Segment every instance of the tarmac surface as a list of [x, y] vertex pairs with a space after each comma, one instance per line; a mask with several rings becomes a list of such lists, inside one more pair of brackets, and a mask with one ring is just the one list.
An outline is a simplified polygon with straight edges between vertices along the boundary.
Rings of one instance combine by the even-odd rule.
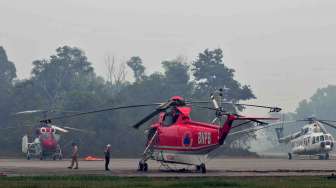
[[[139, 176], [162, 177], [216, 176], [313, 176], [318, 175], [322, 176], [327, 175], [336, 174], [336, 160], [299, 160], [277, 159], [253, 158], [226, 158], [222, 159], [215, 159], [211, 160], [206, 163], [207, 173], [203, 174], [196, 172], [194, 166], [179, 166], [171, 165], [168, 167], [164, 166], [157, 162], [153, 161], [148, 162], [149, 168], [148, 172], [137, 172], [138, 159], [111, 159], [111, 171], [104, 171], [104, 161], [79, 161], [79, 169], [66, 169], [70, 162], [69, 160], [55, 161], [26, 160], [24, 159], [0, 159], [0, 174], [2, 173], [8, 176], [21, 176], [58, 175], [62, 176], [71, 175], [92, 175], [115, 176]], [[178, 170], [178, 169], [186, 168], [183, 170]]]

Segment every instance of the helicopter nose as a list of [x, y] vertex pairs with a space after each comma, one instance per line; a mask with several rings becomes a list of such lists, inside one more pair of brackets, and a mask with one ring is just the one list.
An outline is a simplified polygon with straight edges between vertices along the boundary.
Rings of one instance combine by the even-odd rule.
[[321, 148], [325, 148], [326, 144], [325, 142], [321, 142], [320, 144]]
[[56, 142], [55, 142], [52, 140], [46, 140], [42, 142], [43, 147], [48, 150], [52, 150], [56, 149]]
[[332, 146], [333, 148], [333, 143], [329, 141], [325, 141], [327, 142], [321, 142], [320, 147], [321, 145], [321, 149], [322, 148], [325, 150], [331, 150]]

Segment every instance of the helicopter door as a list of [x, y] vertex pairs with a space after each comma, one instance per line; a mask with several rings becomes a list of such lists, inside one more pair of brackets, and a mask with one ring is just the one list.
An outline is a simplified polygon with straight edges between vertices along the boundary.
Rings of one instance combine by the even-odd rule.
[[22, 151], [23, 153], [27, 153], [28, 149], [28, 136], [26, 135], [25, 134], [22, 138]]
[[169, 148], [173, 147], [177, 147], [178, 145], [177, 138], [178, 140], [178, 126], [174, 125], [170, 125], [172, 126], [161, 126], [158, 128], [159, 144], [161, 146]]
[[180, 115], [178, 110], [174, 109], [168, 109], [166, 113], [163, 115], [161, 125], [158, 129], [159, 137], [159, 144], [162, 146], [164, 146], [172, 148], [179, 146], [178, 141], [178, 126], [176, 123], [177, 120], [179, 116]]

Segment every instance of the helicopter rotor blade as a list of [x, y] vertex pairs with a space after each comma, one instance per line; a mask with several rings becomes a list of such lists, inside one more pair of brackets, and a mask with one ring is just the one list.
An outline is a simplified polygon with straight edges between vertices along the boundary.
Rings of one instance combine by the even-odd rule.
[[[263, 108], [270, 109], [271, 112], [279, 112], [283, 109], [281, 108], [272, 106], [258, 105], [253, 104], [237, 103], [225, 101], [221, 101], [221, 104], [230, 104], [236, 106], [244, 106], [248, 107]], [[186, 101], [186, 104], [210, 104], [214, 102], [211, 101]]]
[[278, 107], [273, 106], [257, 105], [253, 104], [237, 103], [230, 102], [224, 101], [222, 101], [222, 104], [230, 104], [236, 106], [244, 106], [249, 107], [260, 108], [269, 109], [271, 113], [272, 112], [280, 112], [282, 109]]
[[90, 131], [82, 129], [75, 128], [66, 126], [65, 126], [63, 128], [68, 130], [79, 131], [77, 132], [91, 133], [96, 133], [94, 131]]
[[[282, 109], [278, 107], [265, 106], [259, 105], [246, 104], [236, 103], [226, 102], [222, 102], [222, 104], [230, 104], [236, 106], [245, 106], [250, 107], [261, 108], [270, 109], [270, 112], [280, 112]], [[201, 108], [211, 110], [219, 110], [216, 108], [203, 106], [195, 105], [191, 105], [197, 107], [197, 108]], [[213, 102], [198, 101], [200, 102], [195, 102], [196, 104], [199, 103], [203, 104], [207, 103], [211, 103]], [[193, 104], [193, 102], [189, 102], [186, 104]]]
[[144, 107], [155, 106], [159, 105], [155, 111], [150, 114], [134, 125], [133, 126], [134, 128], [138, 128], [139, 127], [144, 123], [151, 119], [152, 118], [156, 115], [163, 111], [164, 111], [173, 105], [176, 106], [183, 106], [185, 105], [184, 101], [174, 100], [170, 100], [167, 102], [163, 103], [159, 103], [143, 104], [137, 105], [119, 106], [113, 107], [95, 110], [91, 111], [83, 112], [75, 114], [62, 116], [54, 117], [46, 119], [41, 120], [40, 122], [45, 123], [50, 123], [52, 119], [53, 120], [70, 118], [96, 113], [108, 111], [112, 111], [116, 110], [132, 108]]
[[25, 111], [21, 111], [13, 114], [15, 115], [26, 114], [30, 114], [39, 113], [48, 112], [44, 110], [27, 110]]
[[134, 128], [138, 129], [141, 125], [148, 121], [160, 113], [166, 110], [175, 103], [173, 102], [175, 101], [169, 101], [167, 102], [162, 104], [154, 111], [148, 115], [146, 116], [138, 122], [137, 123], [133, 125], [133, 129]]
[[135, 124], [133, 125], [133, 129], [134, 128], [138, 129], [141, 125], [153, 118], [153, 117], [157, 115], [161, 112], [163, 111], [161, 110], [156, 110], [154, 111], [148, 115], [146, 116], [141, 120]]
[[156, 106], [161, 104], [163, 103], [153, 103], [151, 104], [146, 104], [134, 105], [120, 106], [112, 107], [101, 109], [90, 111], [82, 112], [70, 115], [60, 116], [50, 118], [41, 120], [40, 122], [50, 122], [51, 120], [66, 119], [81, 116], [90, 114], [103, 112], [110, 111], [118, 110], [122, 109], [133, 108], [143, 107]]
[[[274, 123], [268, 124], [267, 125], [260, 127], [257, 128], [257, 127], [247, 129], [239, 131], [234, 132], [229, 134], [229, 135], [242, 134], [247, 134], [253, 132], [260, 131], [260, 130], [268, 128], [274, 126], [283, 124], [284, 122], [278, 122]], [[288, 124], [298, 122], [296, 121], [287, 121], [289, 122], [285, 122], [285, 124]]]
[[36, 110], [30, 110], [22, 111], [15, 113], [14, 114], [14, 115], [27, 114], [43, 113], [47, 113], [48, 112], [52, 113], [56, 112], [63, 113], [80, 113], [80, 111], [71, 111], [61, 110], [57, 110], [51, 109], [53, 110], [46, 110], [38, 109]]
[[1, 127], [0, 130], [4, 130], [15, 129], [17, 127]]
[[49, 124], [50, 127], [54, 129], [64, 133], [68, 133], [69, 131], [60, 127], [57, 127], [59, 126]]
[[[206, 109], [210, 110], [217, 111], [221, 112], [221, 115], [234, 115], [238, 117], [245, 117], [236, 113], [231, 113], [231, 114], [222, 109], [217, 109], [212, 107], [208, 107], [195, 105], [194, 107], [200, 108], [202, 109]], [[258, 120], [254, 118], [248, 118], [245, 120], [248, 120], [256, 123], [261, 124], [263, 125], [268, 124], [268, 123]]]
[[323, 120], [318, 120], [318, 122], [322, 122], [321, 123], [326, 125], [332, 128], [336, 129], [336, 125], [331, 124]]
[[329, 122], [336, 122], [335, 120], [328, 120], [318, 119], [318, 121]]

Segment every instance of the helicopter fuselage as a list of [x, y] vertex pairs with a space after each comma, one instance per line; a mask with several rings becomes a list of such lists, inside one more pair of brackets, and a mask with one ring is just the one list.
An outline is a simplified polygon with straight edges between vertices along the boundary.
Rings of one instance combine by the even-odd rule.
[[[326, 130], [320, 123], [316, 122], [313, 122], [309, 124], [302, 127], [300, 131], [279, 139], [280, 144], [281, 143], [286, 143], [290, 144], [291, 149], [291, 153], [289, 153], [289, 156], [292, 152], [292, 154], [301, 155], [312, 155], [325, 156], [325, 158], [329, 158], [329, 152], [331, 152], [333, 148], [334, 144], [334, 140], [333, 136], [326, 131]], [[291, 156], [288, 157], [291, 158]]]
[[41, 127], [37, 129], [36, 130], [36, 136], [32, 143], [28, 143], [28, 138], [26, 134], [22, 139], [22, 148], [23, 153], [26, 153], [27, 157], [27, 159], [31, 159], [33, 156], [38, 157], [41, 159], [43, 159], [48, 156], [52, 156], [53, 159], [59, 158], [60, 160], [62, 157], [61, 150], [60, 146], [58, 142], [60, 138], [60, 137], [57, 133], [56, 135], [56, 131], [54, 128], [46, 127]]
[[302, 155], [316, 155], [328, 153], [332, 151], [333, 145], [333, 138], [331, 134], [325, 134], [321, 132], [319, 133], [312, 133], [304, 135], [291, 141], [292, 151], [293, 154]]
[[144, 154], [148, 156], [147, 158], [162, 162], [192, 165], [199, 165], [205, 162], [209, 153], [223, 144], [232, 127], [232, 123], [236, 120], [243, 119], [246, 117], [233, 115], [228, 115], [224, 123], [220, 125], [201, 122], [198, 122], [191, 120], [190, 115], [191, 107], [178, 107], [176, 111], [172, 113], [161, 113], [158, 122], [154, 123], [149, 130], [146, 148]]

